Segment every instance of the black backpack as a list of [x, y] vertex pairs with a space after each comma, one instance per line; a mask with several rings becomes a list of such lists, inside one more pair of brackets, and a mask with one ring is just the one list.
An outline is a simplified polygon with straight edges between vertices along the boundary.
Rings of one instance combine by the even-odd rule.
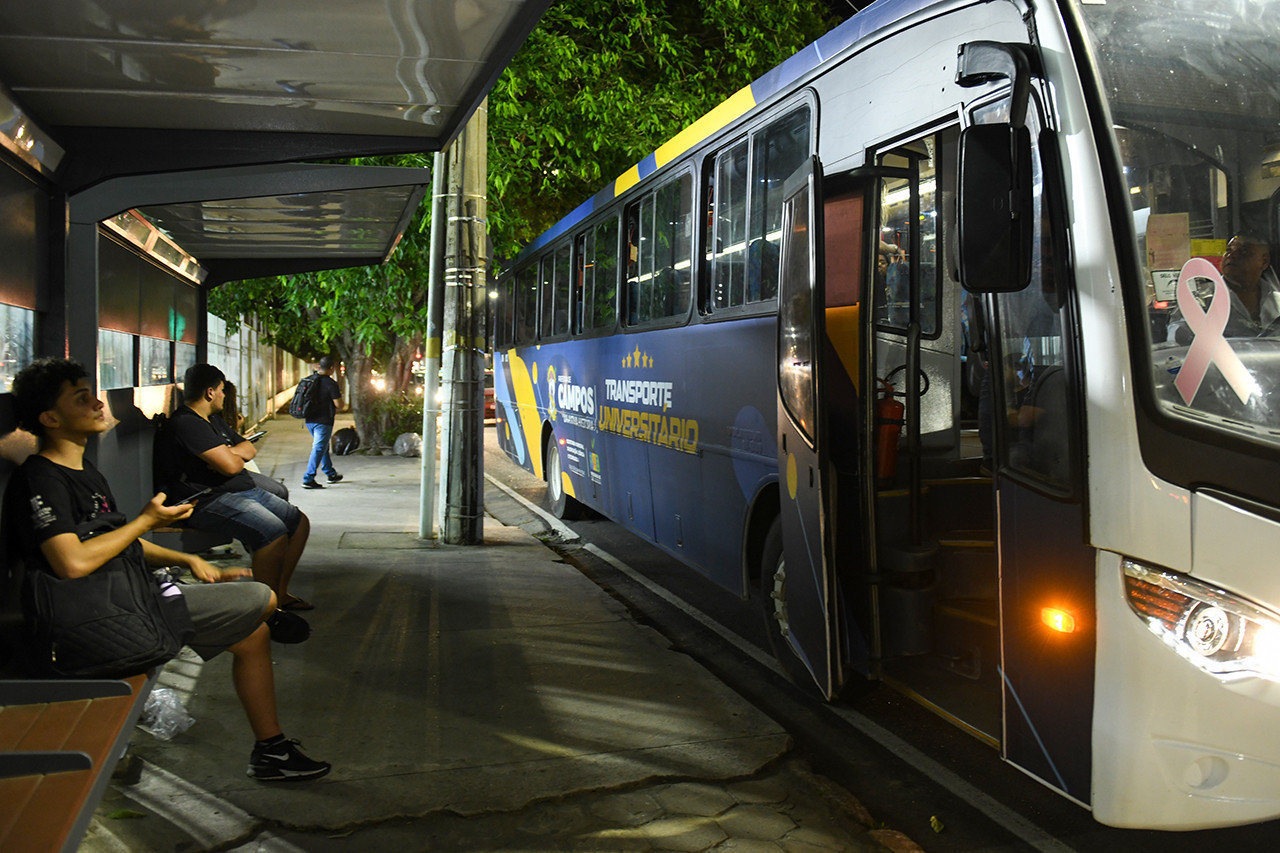
[[294, 395], [289, 406], [289, 413], [293, 418], [304, 419], [312, 414], [312, 410], [316, 401], [315, 386], [320, 374], [313, 374], [300, 380], [296, 387]]
[[349, 455], [359, 449], [360, 441], [357, 431], [352, 427], [345, 427], [334, 432], [331, 441], [332, 454], [342, 456]]

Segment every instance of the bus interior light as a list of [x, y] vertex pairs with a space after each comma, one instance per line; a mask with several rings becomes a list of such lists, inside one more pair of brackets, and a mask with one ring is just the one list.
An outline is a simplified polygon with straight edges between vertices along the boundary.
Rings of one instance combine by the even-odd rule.
[[1070, 611], [1056, 607], [1043, 607], [1041, 611], [1041, 622], [1053, 630], [1063, 633], [1074, 633], [1076, 629], [1076, 619]]
[[1135, 614], [1172, 650], [1202, 671], [1224, 678], [1255, 676], [1280, 681], [1280, 615], [1242, 597], [1182, 574], [1149, 566], [1127, 559], [1122, 562], [1127, 602]]

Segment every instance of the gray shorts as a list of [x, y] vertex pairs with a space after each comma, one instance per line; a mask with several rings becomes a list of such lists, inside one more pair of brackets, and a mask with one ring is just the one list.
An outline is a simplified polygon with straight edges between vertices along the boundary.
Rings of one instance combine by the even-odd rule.
[[199, 654], [203, 660], [208, 660], [250, 635], [263, 620], [263, 616], [270, 602], [271, 590], [266, 584], [250, 581], [230, 581], [212, 584], [198, 582], [179, 585], [196, 632], [187, 645]]

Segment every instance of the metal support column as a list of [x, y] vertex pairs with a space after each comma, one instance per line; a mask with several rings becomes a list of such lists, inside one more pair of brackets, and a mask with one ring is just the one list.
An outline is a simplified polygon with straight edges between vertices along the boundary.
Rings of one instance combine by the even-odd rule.
[[483, 540], [483, 404], [484, 357], [487, 346], [485, 323], [487, 307], [486, 258], [487, 100], [478, 109], [450, 150], [448, 182], [449, 190], [444, 272], [443, 388], [444, 392], [440, 490], [442, 511], [441, 540], [449, 544], [481, 544]]

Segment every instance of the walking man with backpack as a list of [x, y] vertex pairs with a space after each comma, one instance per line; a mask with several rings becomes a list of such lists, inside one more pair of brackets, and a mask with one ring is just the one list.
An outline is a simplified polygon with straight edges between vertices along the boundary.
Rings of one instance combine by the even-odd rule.
[[301, 381], [295, 396], [302, 395], [299, 408], [303, 410], [306, 427], [313, 437], [313, 444], [302, 484], [305, 489], [321, 489], [325, 487], [315, 480], [318, 471], [324, 472], [330, 484], [338, 483], [344, 478], [334, 467], [331, 459], [330, 444], [337, 408], [341, 403], [341, 389], [332, 376], [335, 366], [334, 359], [326, 355], [319, 360], [316, 372]]

